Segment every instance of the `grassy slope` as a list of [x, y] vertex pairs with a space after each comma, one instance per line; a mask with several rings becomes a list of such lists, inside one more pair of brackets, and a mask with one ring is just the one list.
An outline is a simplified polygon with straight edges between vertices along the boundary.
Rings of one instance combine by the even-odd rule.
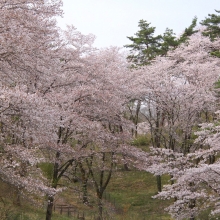
[[[119, 216], [118, 214], [116, 219], [147, 219], [151, 220], [162, 219], [166, 220], [171, 219], [170, 216], [165, 213], [164, 208], [169, 205], [168, 201], [164, 201], [150, 198], [157, 193], [156, 186], [156, 178], [150, 174], [142, 171], [128, 171], [126, 172], [120, 172], [116, 173], [109, 186], [108, 190], [116, 202], [116, 206], [120, 206], [122, 211]], [[163, 176], [162, 181], [167, 183], [167, 179]]]
[[[156, 178], [150, 174], [142, 171], [132, 170], [134, 171], [118, 171], [113, 174], [111, 181], [106, 191], [107, 192], [104, 197], [104, 206], [106, 219], [122, 220], [130, 220], [128, 219], [137, 220], [154, 220], [158, 219], [163, 220], [171, 220], [170, 216], [165, 213], [164, 207], [168, 206], [169, 202], [155, 199], [152, 199], [151, 196], [155, 195], [156, 191]], [[17, 206], [13, 204], [9, 200], [9, 205], [7, 205], [8, 211], [6, 210], [11, 215], [6, 219], [15, 220], [40, 220], [45, 219], [45, 209], [37, 209], [33, 206], [24, 205], [26, 201], [22, 201], [22, 206]], [[86, 219], [93, 219], [97, 212], [96, 211], [97, 209], [94, 205], [93, 209], [82, 204], [77, 195], [72, 191], [67, 191], [62, 194], [62, 199], [68, 203], [76, 207], [79, 211], [81, 216], [83, 211], [85, 213]], [[69, 218], [65, 215], [61, 216], [58, 212], [53, 215], [53, 220], [63, 220], [74, 219], [73, 217]], [[5, 192], [6, 188], [5, 184], [1, 184], [1, 188], [0, 192]], [[93, 196], [90, 190], [90, 199], [95, 201], [93, 192]], [[167, 183], [168, 178], [162, 177], [163, 183]]]
[[[114, 172], [103, 199], [104, 205], [104, 213], [105, 219], [123, 220], [158, 220], [171, 220], [171, 217], [163, 209], [169, 205], [169, 201], [165, 201], [151, 198], [157, 193], [156, 184], [156, 179], [153, 175], [143, 171], [134, 170], [128, 171], [119, 170]], [[14, 195], [5, 193], [11, 191], [9, 186], [1, 182], [0, 186], [0, 219], [4, 219], [1, 216], [1, 212], [9, 212], [11, 217], [7, 220], [40, 220], [45, 219], [45, 208], [38, 209], [32, 206], [24, 206], [27, 202], [22, 200], [22, 206], [16, 206], [11, 202], [15, 200]], [[86, 206], [81, 202], [80, 195], [76, 190], [67, 190], [62, 193], [59, 198], [56, 198], [56, 204], [67, 204], [75, 207], [77, 211], [73, 216], [77, 216], [78, 211], [81, 217], [84, 212], [86, 219], [94, 219], [97, 214], [96, 199], [94, 189], [92, 191], [90, 186], [88, 190], [89, 194], [89, 201], [93, 207]], [[145, 149], [149, 141], [146, 137], [139, 137], [136, 141], [135, 145]], [[60, 210], [57, 210], [54, 214], [52, 220], [60, 220], [75, 219], [73, 218], [68, 218], [67, 215], [59, 215]], [[2, 210], [1, 207], [2, 203], [1, 198], [6, 199], [9, 205], [7, 205], [7, 210]], [[162, 184], [168, 184], [168, 177], [162, 177]], [[72, 187], [76, 189], [77, 184], [73, 184]], [[78, 185], [78, 191], [80, 191], [80, 185]]]
[[[113, 173], [111, 180], [108, 186], [103, 200], [104, 206], [104, 213], [105, 219], [122, 220], [145, 220], [171, 220], [171, 217], [163, 209], [169, 205], [169, 201], [165, 201], [151, 198], [157, 193], [156, 184], [156, 179], [153, 175], [146, 172], [132, 169], [134, 170], [128, 171], [119, 170]], [[15, 193], [5, 194], [5, 192], [12, 192], [9, 185], [0, 182], [0, 218], [2, 220], [1, 213], [10, 213], [10, 217], [6, 219], [11, 220], [41, 220], [45, 219], [45, 208], [38, 208], [28, 205], [26, 201], [22, 201], [22, 206], [17, 206], [11, 201], [15, 201]], [[80, 191], [80, 185], [74, 184], [70, 186], [76, 190], [67, 190], [62, 193], [59, 198], [54, 199], [56, 204], [67, 204], [75, 207], [77, 211], [73, 214], [75, 216], [85, 214], [86, 219], [94, 219], [97, 215], [96, 198], [94, 190], [89, 187], [88, 191], [90, 204], [93, 207], [86, 206], [81, 202], [80, 195], [77, 191]], [[149, 137], [145, 136], [141, 136], [134, 140], [134, 144], [146, 151], [149, 144]], [[60, 220], [75, 219], [73, 218], [68, 218], [67, 215], [59, 215], [60, 210], [57, 210], [54, 214], [52, 220]], [[1, 201], [2, 197], [8, 204], [5, 209], [1, 209], [2, 202]], [[162, 177], [162, 184], [168, 184], [168, 177]], [[43, 201], [41, 203], [42, 206]]]
[[[156, 184], [156, 179], [153, 175], [143, 171], [131, 170], [133, 171], [125, 171], [119, 170], [113, 174], [112, 178], [108, 186], [105, 194], [103, 199], [104, 207], [104, 215], [105, 219], [124, 220], [145, 220], [170, 220], [172, 219], [163, 209], [169, 205], [169, 201], [166, 201], [150, 198], [157, 193]], [[97, 207], [93, 204], [95, 204], [95, 194], [90, 191], [90, 200], [93, 207], [88, 207], [82, 204], [78, 197], [72, 193], [67, 191], [63, 193], [63, 197], [67, 203], [79, 208], [78, 209], [82, 212], [83, 210], [87, 219], [91, 219], [91, 217], [97, 216]], [[163, 184], [166, 184], [168, 180], [168, 177], [162, 177]]]

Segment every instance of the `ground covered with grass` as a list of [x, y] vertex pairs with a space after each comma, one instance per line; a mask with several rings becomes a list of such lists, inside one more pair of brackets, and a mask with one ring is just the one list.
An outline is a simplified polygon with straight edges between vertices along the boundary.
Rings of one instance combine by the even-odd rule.
[[[122, 211], [118, 216], [117, 214], [117, 219], [147, 219], [151, 220], [156, 219], [172, 219], [163, 209], [169, 205], [169, 201], [165, 201], [151, 198], [157, 193], [156, 182], [156, 178], [151, 174], [141, 171], [133, 170], [131, 171], [125, 171], [127, 172], [122, 171], [116, 172], [114, 177], [109, 185], [108, 190], [113, 198], [115, 198], [116, 206], [120, 207]], [[163, 184], [168, 182], [168, 177], [162, 177]]]
[[[157, 193], [156, 184], [156, 179], [153, 175], [143, 171], [133, 170], [127, 171], [119, 170], [114, 173], [106, 191], [103, 197], [104, 211], [104, 219], [125, 220], [129, 219], [138, 220], [157, 220], [155, 219], [169, 220], [173, 219], [164, 211], [165, 207], [169, 205], [169, 201], [165, 201], [151, 198]], [[39, 207], [29, 204], [29, 202], [23, 199], [20, 205], [15, 204], [15, 194], [10, 196], [11, 200], [4, 198], [5, 190], [7, 190], [11, 187], [3, 184], [0, 185], [3, 186], [1, 194], [6, 205], [1, 209], [2, 215], [1, 219], [10, 220], [40, 220], [45, 219], [45, 207]], [[71, 213], [71, 217], [68, 217], [68, 213], [64, 211], [60, 215], [60, 209], [55, 210], [53, 217], [53, 220], [61, 220], [76, 219], [83, 216], [87, 219], [96, 219], [97, 208], [95, 205], [95, 194], [90, 193], [90, 198], [92, 206], [85, 206], [80, 199], [80, 196], [73, 190], [66, 190], [56, 199], [57, 205], [61, 200], [63, 204], [68, 204], [75, 208], [75, 211]], [[167, 177], [162, 177], [163, 184], [167, 183], [169, 178]]]

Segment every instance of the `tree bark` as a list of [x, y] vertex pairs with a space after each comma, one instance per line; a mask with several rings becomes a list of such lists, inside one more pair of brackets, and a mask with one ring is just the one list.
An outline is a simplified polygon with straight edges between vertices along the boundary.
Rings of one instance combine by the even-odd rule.
[[[46, 220], [51, 220], [52, 218], [53, 207], [54, 203], [53, 204], [54, 200], [54, 196], [49, 195], [48, 198], [47, 208], [46, 215]], [[52, 188], [56, 189], [57, 188], [58, 178], [58, 166], [59, 166], [57, 162], [55, 162], [54, 166], [53, 177], [52, 184]], [[61, 153], [57, 152], [56, 157], [56, 159], [59, 158], [60, 154]]]
[[54, 203], [53, 205], [54, 199], [54, 197], [53, 196], [49, 196], [48, 198], [48, 202], [46, 216], [46, 220], [51, 220], [52, 216], [53, 208]]
[[[114, 163], [113, 158], [114, 152], [111, 152], [110, 163], [110, 167], [107, 174], [105, 180], [104, 178], [104, 174], [105, 170], [100, 170], [99, 177], [99, 182], [95, 177], [92, 168], [92, 162], [93, 158], [92, 156], [90, 163], [87, 159], [87, 163], [92, 179], [93, 179], [96, 190], [97, 197], [98, 201], [98, 213], [99, 215], [98, 220], [103, 220], [103, 207], [102, 200], [103, 194], [111, 178], [112, 173], [113, 169], [113, 165]], [[102, 155], [102, 159], [103, 165], [106, 160], [106, 153], [103, 152]]]
[[161, 176], [159, 175], [156, 176], [157, 183], [157, 187], [158, 193], [162, 191], [162, 187]]
[[85, 169], [83, 168], [83, 164], [79, 161], [78, 163], [80, 168], [82, 181], [82, 186], [83, 198], [83, 202], [84, 204], [88, 204], [88, 199], [87, 184], [89, 176], [89, 172], [87, 175]]
[[98, 220], [103, 220], [103, 209], [102, 200], [102, 196], [100, 195], [101, 196], [97, 196], [99, 197], [98, 200]]

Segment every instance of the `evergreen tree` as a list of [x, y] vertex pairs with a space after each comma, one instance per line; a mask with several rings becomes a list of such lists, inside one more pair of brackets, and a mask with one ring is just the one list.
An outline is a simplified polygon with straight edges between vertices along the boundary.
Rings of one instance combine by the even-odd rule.
[[144, 20], [140, 20], [138, 25], [139, 29], [139, 31], [134, 35], [136, 36], [127, 37], [128, 39], [132, 41], [132, 43], [130, 44], [125, 45], [125, 47], [130, 49], [130, 55], [127, 57], [128, 61], [132, 63], [132, 67], [135, 67], [142, 66], [150, 64], [153, 59], [158, 55], [165, 56], [170, 49], [174, 49], [180, 44], [187, 41], [189, 37], [198, 31], [195, 28], [197, 24], [197, 17], [195, 17], [192, 21], [191, 25], [187, 28], [185, 30], [178, 40], [175, 35], [175, 34], [172, 29], [166, 28], [165, 32], [164, 32], [163, 36], [161, 35], [154, 36], [155, 31], [155, 27], [150, 26], [151, 23], [148, 23], [148, 22]]
[[185, 30], [181, 36], [180, 37], [178, 43], [179, 44], [186, 42], [190, 36], [199, 31], [195, 30], [197, 23], [197, 17], [194, 17], [191, 24], [188, 28], [185, 28]]
[[132, 44], [125, 45], [126, 48], [130, 48], [131, 50], [130, 49], [131, 54], [127, 57], [129, 61], [133, 63], [135, 67], [146, 65], [150, 63], [152, 59], [153, 59], [157, 56], [160, 51], [161, 42], [162, 42], [162, 35], [154, 36], [155, 29], [156, 28], [149, 25], [151, 24], [144, 20], [140, 20], [138, 26], [140, 29], [135, 35], [135, 37], [126, 37], [133, 42], [132, 43]]
[[[199, 23], [206, 27], [205, 31], [203, 33], [204, 36], [206, 36], [210, 37], [211, 41], [215, 41], [216, 39], [220, 37], [220, 15], [212, 14], [208, 14], [209, 17]], [[220, 52], [219, 50], [215, 50], [210, 53], [212, 55], [220, 58]], [[216, 10], [214, 10], [218, 13], [220, 13], [220, 11]]]
[[175, 35], [175, 34], [172, 29], [166, 28], [166, 29], [163, 35], [162, 40], [163, 38], [163, 43], [161, 44], [160, 55], [166, 55], [167, 53], [170, 49], [174, 49], [178, 46], [179, 42], [176, 38]]
[[[175, 36], [172, 29], [166, 29], [163, 35], [154, 36], [155, 31], [155, 27], [151, 27], [149, 22], [140, 19], [138, 27], [141, 29], [135, 34], [135, 37], [126, 37], [133, 42], [131, 43], [133, 44], [125, 45], [126, 48], [130, 48], [130, 55], [126, 58], [132, 63], [132, 67], [136, 68], [142, 66], [150, 64], [155, 57], [160, 55], [165, 57], [168, 51], [176, 48], [180, 44], [184, 42], [193, 34], [198, 31], [194, 30], [196, 26], [197, 19], [196, 16], [193, 20], [191, 25], [187, 28], [186, 28], [184, 32], [178, 40]], [[158, 141], [157, 146], [160, 146], [160, 138], [158, 139], [158, 135], [159, 123], [162, 112], [158, 111], [155, 120], [157, 121], [156, 125], [155, 134], [156, 138]], [[137, 100], [137, 108], [135, 109], [136, 113], [134, 120], [136, 128], [137, 128], [138, 117], [140, 109], [141, 104], [141, 100]], [[157, 187], [159, 193], [161, 190], [161, 176], [157, 174]]]
[[[199, 23], [206, 27], [206, 29], [203, 33], [204, 36], [209, 36], [212, 41], [213, 41], [217, 38], [220, 37], [220, 15], [212, 14], [208, 14], [209, 17], [202, 21]], [[214, 10], [218, 13], [220, 13], [220, 11], [216, 10]]]

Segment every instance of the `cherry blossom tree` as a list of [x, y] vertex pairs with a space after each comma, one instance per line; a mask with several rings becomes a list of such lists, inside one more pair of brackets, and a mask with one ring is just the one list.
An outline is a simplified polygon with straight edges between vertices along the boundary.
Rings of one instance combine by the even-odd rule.
[[[1, 162], [3, 163], [1, 173], [3, 179], [20, 187], [21, 186], [31, 191], [42, 188], [45, 193], [47, 188], [50, 195], [51, 190], [30, 176], [26, 178], [18, 173], [22, 163], [33, 165], [37, 163], [40, 159], [33, 156], [33, 152], [36, 152], [35, 146], [44, 142], [48, 143], [55, 137], [54, 128], [49, 121], [51, 122], [52, 117], [56, 118], [56, 110], [46, 103], [44, 99], [39, 94], [43, 87], [48, 84], [49, 78], [51, 78], [54, 66], [54, 58], [57, 53], [51, 53], [59, 47], [58, 35], [58, 31], [55, 25], [54, 17], [63, 14], [60, 9], [61, 1], [24, 1], [10, 0], [8, 1], [1, 1], [0, 6], [0, 13], [1, 17], [0, 24], [0, 60], [1, 64], [0, 75], [1, 80], [0, 84], [1, 98], [1, 104], [0, 108], [1, 116], [1, 139], [2, 157]], [[43, 118], [47, 117], [47, 122]]]
[[[219, 59], [210, 55], [212, 49], [219, 50], [219, 40], [212, 42], [199, 32], [191, 36], [188, 42], [181, 45], [173, 51], [168, 52], [167, 57], [156, 57], [150, 65], [137, 69], [129, 70], [125, 57], [118, 48], [113, 47], [99, 50], [92, 46], [95, 37], [91, 35], [83, 35], [74, 26], [70, 26], [64, 31], [58, 30], [54, 17], [62, 14], [60, 7], [62, 2], [58, 0], [46, 1], [25, 1], [10, 0], [0, 2], [0, 105], [0, 145], [1, 153], [0, 162], [1, 166], [0, 173], [2, 179], [16, 186], [23, 192], [27, 194], [37, 193], [46, 194], [48, 199], [46, 219], [51, 220], [55, 194], [60, 190], [59, 183], [61, 179], [68, 175], [74, 164], [78, 163], [83, 175], [84, 169], [83, 165], [87, 165], [88, 173], [94, 182], [99, 200], [99, 216], [102, 220], [102, 195], [110, 180], [115, 154], [123, 154], [123, 159], [129, 161], [136, 161], [135, 166], [140, 169], [152, 172], [156, 175], [170, 174], [173, 184], [165, 188], [157, 197], [175, 198], [175, 203], [168, 210], [178, 219], [188, 217], [192, 219], [201, 211], [199, 205], [206, 197], [207, 201], [202, 207], [211, 205], [216, 208], [214, 212], [218, 213], [218, 162], [211, 164], [207, 164], [208, 159], [218, 151], [218, 126], [206, 124], [202, 126], [203, 131], [197, 134], [199, 138], [197, 142], [193, 144], [194, 136], [193, 132], [202, 121], [201, 112], [214, 112], [216, 108], [212, 87], [219, 76]], [[141, 113], [145, 118], [150, 129], [153, 147], [150, 154], [128, 145], [131, 135], [132, 123], [124, 117], [130, 100], [139, 100]], [[49, 163], [53, 165], [53, 173], [51, 181], [46, 178], [39, 167], [40, 163]], [[106, 160], [109, 154], [110, 168], [106, 169]], [[213, 197], [207, 200], [208, 193], [212, 193]], [[95, 174], [99, 170], [99, 181]], [[107, 179], [102, 178], [107, 171]], [[205, 149], [200, 148], [203, 143]], [[86, 188], [86, 176], [84, 184]]]
[[[0, 2], [1, 25], [1, 32], [0, 36], [1, 44], [0, 54], [1, 70], [0, 96], [1, 128], [0, 137], [2, 151], [1, 160], [2, 166], [1, 175], [4, 180], [30, 192], [41, 192], [48, 195], [48, 205], [46, 219], [51, 219], [54, 196], [58, 189], [59, 181], [77, 158], [93, 155], [97, 150], [102, 152], [109, 148], [113, 153], [118, 145], [128, 138], [128, 133], [126, 129], [128, 122], [124, 119], [123, 114], [127, 97], [125, 96], [127, 89], [125, 82], [127, 69], [124, 55], [120, 55], [118, 48], [110, 48], [103, 50], [97, 50], [91, 46], [94, 40], [94, 35], [83, 35], [72, 26], [68, 27], [66, 31], [58, 30], [53, 16], [61, 15], [61, 1], [15, 1]], [[51, 184], [41, 173], [37, 165], [43, 162], [50, 163], [53, 162], [53, 176]]]
[[[219, 59], [210, 55], [213, 48], [219, 51], [219, 41], [212, 42], [199, 32], [190, 37], [188, 42], [179, 46], [176, 50], [169, 52], [167, 57], [157, 58], [152, 65], [139, 71], [139, 74], [143, 76], [137, 83], [139, 89], [136, 94], [141, 97], [146, 106], [142, 111], [145, 116], [151, 130], [153, 147], [151, 150], [151, 155], [155, 155], [151, 161], [145, 161], [142, 169], [149, 171], [157, 175], [170, 174], [171, 178], [171, 185], [166, 186], [156, 197], [168, 199], [173, 198], [175, 203], [167, 209], [176, 219], [182, 219], [187, 218], [194, 219], [202, 209], [210, 207], [211, 203], [217, 198], [212, 196], [207, 200], [210, 191], [217, 192], [217, 167], [217, 163], [213, 164], [214, 152], [210, 149], [211, 144], [202, 146], [198, 141], [194, 143], [195, 136], [194, 132], [198, 129], [198, 125], [204, 120], [201, 116], [201, 112], [214, 112], [217, 108], [214, 90], [214, 83], [219, 79]], [[201, 136], [202, 133], [195, 133]], [[140, 163], [138, 166], [141, 169]]]
[[195, 133], [198, 135], [195, 144], [200, 145], [199, 149], [192, 153], [185, 155], [161, 149], [161, 150], [157, 152], [158, 158], [162, 158], [161, 156], [163, 153], [163, 158], [166, 158], [162, 163], [158, 159], [158, 168], [154, 169], [154, 164], [151, 168], [154, 173], [156, 169], [162, 173], [170, 173], [173, 177], [173, 184], [165, 186], [162, 192], [158, 194], [155, 198], [172, 199], [175, 201], [167, 209], [175, 219], [184, 219], [186, 218], [193, 219], [206, 210], [210, 214], [215, 216], [219, 214], [219, 158], [213, 163], [211, 156], [219, 156], [219, 128], [217, 120], [215, 123], [205, 123], [201, 125], [201, 130]]
[[192, 129], [199, 119], [199, 113], [208, 108], [214, 112], [215, 106], [213, 94], [210, 89], [218, 77], [218, 60], [209, 55], [210, 47], [214, 46], [207, 37], [205, 38], [199, 33], [191, 37], [191, 38], [187, 45], [182, 45], [172, 52], [168, 53], [168, 57], [158, 57], [151, 66], [139, 70], [140, 77], [137, 80], [137, 90], [136, 94], [146, 103], [142, 111], [149, 124], [152, 136], [152, 142], [155, 147], [160, 147], [160, 145], [166, 148], [186, 153], [190, 151], [186, 143], [192, 133]]
[[[91, 46], [94, 39], [92, 35], [83, 35], [70, 25], [63, 35], [64, 46], [60, 50], [59, 58], [61, 67], [56, 79], [47, 87], [41, 91], [44, 100], [51, 106], [57, 106], [59, 115], [56, 119], [58, 123], [55, 125], [57, 129], [55, 133], [57, 137], [56, 141], [50, 143], [50, 152], [54, 152], [54, 163], [52, 184], [52, 188], [56, 189], [60, 180], [76, 160], [98, 153], [106, 150], [114, 152], [119, 143], [128, 138], [127, 129], [123, 129], [129, 122], [123, 118], [124, 106], [127, 100], [126, 93], [127, 89], [125, 82], [125, 76], [128, 71], [124, 56], [120, 54], [117, 48], [111, 48], [103, 50], [97, 50]], [[51, 219], [54, 196], [52, 195], [48, 197], [47, 219]]]

